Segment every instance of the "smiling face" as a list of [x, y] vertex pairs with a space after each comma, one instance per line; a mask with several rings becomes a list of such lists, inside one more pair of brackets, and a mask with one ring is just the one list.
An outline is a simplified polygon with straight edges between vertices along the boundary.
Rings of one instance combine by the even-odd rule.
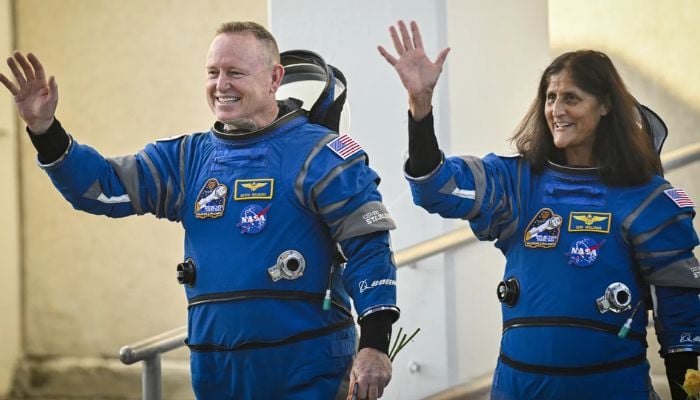
[[234, 127], [243, 127], [258, 128], [266, 126], [276, 118], [278, 111], [275, 95], [285, 71], [280, 64], [274, 64], [266, 47], [251, 33], [223, 33], [216, 36], [211, 45], [207, 57], [206, 69], [207, 73], [206, 90], [209, 105], [215, 115], [217, 120]]
[[595, 166], [596, 161], [593, 152], [593, 147], [597, 128], [601, 118], [607, 114], [608, 107], [591, 94], [578, 87], [571, 78], [569, 72], [565, 69], [550, 76], [546, 92], [546, 97], [544, 113], [556, 147], [564, 150], [567, 164], [579, 166]]

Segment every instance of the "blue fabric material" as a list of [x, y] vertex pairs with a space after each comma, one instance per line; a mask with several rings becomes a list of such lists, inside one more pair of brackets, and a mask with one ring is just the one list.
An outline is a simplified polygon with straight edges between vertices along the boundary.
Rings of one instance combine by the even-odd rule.
[[602, 374], [593, 374], [581, 376], [564, 376], [553, 378], [547, 375], [522, 372], [500, 363], [496, 367], [490, 400], [589, 400], [594, 399], [617, 400], [651, 400], [656, 398], [648, 375], [649, 364], [645, 362], [640, 365]]
[[340, 385], [351, 364], [355, 346], [355, 334], [353, 327], [324, 337], [267, 349], [247, 350], [232, 352], [191, 352], [193, 386], [198, 400], [218, 400], [222, 399], [255, 400], [275, 399], [284, 400], [334, 399]]
[[[350, 317], [351, 295], [359, 316], [374, 308], [388, 306], [396, 312], [396, 270], [392, 257], [388, 232], [394, 225], [383, 205], [377, 187], [380, 177], [367, 165], [365, 152], [360, 148], [343, 158], [324, 144], [339, 135], [321, 126], [310, 124], [303, 113], [289, 113], [265, 129], [248, 134], [227, 136], [214, 130], [150, 143], [137, 154], [116, 159], [106, 159], [90, 147], [74, 142], [63, 160], [45, 168], [58, 189], [76, 209], [114, 217], [148, 213], [181, 223], [185, 231], [183, 262], [189, 258], [195, 266], [196, 279], [193, 285], [184, 287], [188, 300], [234, 292], [253, 293], [244, 300], [205, 302], [190, 306], [188, 317], [188, 344], [193, 345], [232, 347], [249, 342], [277, 342], [289, 337], [331, 326]], [[192, 371], [211, 371], [213, 380], [220, 374], [227, 374], [232, 392], [238, 390], [247, 381], [279, 372], [255, 357], [255, 352], [245, 351], [255, 359], [246, 362], [261, 366], [265, 373], [231, 364], [240, 357], [229, 354], [197, 354], [192, 357]], [[305, 370], [303, 380], [310, 383], [318, 374], [319, 386], [336, 385], [338, 373], [347, 367], [349, 358], [328, 360], [313, 352], [296, 354], [290, 349], [286, 359], [280, 358], [280, 366], [292, 359], [318, 366]], [[269, 269], [277, 264], [279, 255], [292, 250], [303, 257], [305, 269], [293, 278], [273, 280]], [[321, 307], [331, 272], [332, 296], [336, 305], [326, 312]], [[275, 293], [296, 293], [305, 299], [279, 299]], [[348, 260], [347, 265], [338, 263], [338, 244]], [[195, 387], [206, 380], [206, 372], [198, 372]], [[351, 352], [344, 346], [343, 357], [349, 357], [354, 351], [354, 341]], [[275, 353], [275, 349], [261, 350], [261, 354]], [[371, 290], [358, 290], [369, 283]], [[366, 218], [378, 214], [388, 218]], [[320, 336], [319, 343], [329, 339]]]
[[[673, 349], [700, 351], [700, 269], [693, 252], [699, 241], [691, 223], [695, 213], [692, 207], [679, 207], [663, 193], [672, 186], [660, 176], [639, 187], [609, 187], [600, 182], [594, 169], [580, 169], [549, 165], [542, 174], [533, 174], [528, 163], [520, 157], [502, 157], [491, 154], [484, 159], [449, 157], [432, 176], [416, 179], [408, 178], [415, 203], [428, 211], [449, 218], [468, 218], [472, 229], [480, 240], [492, 240], [506, 258], [504, 280], [514, 276], [519, 281], [520, 295], [514, 307], [501, 306], [504, 324], [514, 321], [520, 322], [502, 333], [501, 352], [511, 359], [523, 364], [563, 368], [587, 367], [624, 360], [645, 354], [645, 343], [631, 336], [646, 336], [647, 317], [646, 308], [655, 299], [656, 332], [663, 354]], [[500, 365], [493, 397], [497, 399], [637, 399], [648, 399], [648, 367], [637, 366], [607, 373], [577, 375], [573, 378], [560, 375], [536, 375]], [[620, 312], [600, 312], [597, 300], [603, 296], [607, 287], [617, 281], [630, 289], [629, 307]], [[631, 333], [622, 340], [617, 334], [638, 304], [639, 308], [632, 320]], [[546, 325], [534, 323], [537, 319], [550, 321]], [[583, 324], [567, 323], [573, 318]], [[618, 382], [627, 382], [622, 390]]]

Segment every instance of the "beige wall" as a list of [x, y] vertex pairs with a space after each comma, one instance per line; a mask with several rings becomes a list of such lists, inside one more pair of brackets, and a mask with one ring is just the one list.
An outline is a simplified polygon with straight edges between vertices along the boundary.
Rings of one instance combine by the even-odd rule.
[[534, 98], [539, 77], [550, 58], [547, 19], [547, 0], [540, 0], [524, 2], [516, 0], [501, 0], [484, 5], [483, 1], [473, 0], [448, 0], [448, 35], [451, 51], [449, 55], [450, 143], [452, 153], [483, 156], [490, 152], [503, 153], [509, 151], [510, 147], [507, 141]]
[[[0, 314], [2, 321], [0, 328], [0, 398], [4, 398], [10, 386], [13, 370], [21, 352], [20, 281], [19, 201], [18, 197], [17, 128], [12, 97], [6, 91], [4, 87], [0, 87], [0, 184], [3, 189], [3, 194], [0, 198], [0, 228], [0, 254], [2, 254], [2, 264], [0, 268]], [[13, 45], [12, 19], [11, 15], [12, 9], [10, 0], [0, 0], [0, 55], [10, 56]], [[2, 69], [3, 73], [7, 75], [9, 71]]]
[[683, 102], [700, 112], [700, 75], [696, 67], [700, 59], [697, 47], [700, 42], [700, 3], [693, 0], [620, 0], [616, 1], [594, 0], [583, 2], [572, 0], [556, 0], [550, 2], [550, 18], [551, 44], [553, 49], [578, 48], [583, 46], [600, 49], [611, 53], [618, 60], [634, 68], [638, 74], [648, 77], [651, 83], [675, 95]]
[[[204, 63], [207, 50], [218, 24], [232, 20], [253, 20], [267, 24], [267, 2], [251, 0], [193, 2], [186, 0], [157, 1], [123, 0], [23, 0], [14, 2], [16, 10], [17, 46], [22, 52], [32, 51], [43, 61], [49, 75], [56, 75], [60, 95], [57, 116], [78, 141], [92, 145], [108, 156], [133, 153], [157, 138], [208, 129], [213, 121], [204, 96]], [[182, 257], [182, 229], [177, 225], [146, 216], [115, 220], [76, 212], [60, 197], [43, 172], [35, 164], [35, 152], [28, 140], [22, 138], [19, 164], [23, 172], [21, 187], [24, 249], [25, 349], [29, 357], [116, 357], [120, 346], [186, 324], [186, 304], [183, 291], [175, 279], [175, 267]], [[11, 172], [14, 128], [2, 118], [0, 173]], [[2, 306], [16, 306], [18, 295], [4, 289], [7, 279], [1, 279], [0, 293], [12, 301], [1, 301]], [[0, 12], [3, 30], [7, 27], [5, 14], [10, 2], [3, 0]], [[0, 201], [6, 210], [18, 209], [5, 195]], [[2, 240], [2, 246], [11, 246], [3, 255], [12, 254], [12, 240]], [[0, 96], [2, 110], [7, 110], [7, 95]], [[0, 363], [13, 354], [2, 349]], [[0, 218], [7, 219], [17, 214], [5, 212]], [[4, 314], [2, 336], [7, 333]], [[0, 45], [5, 50], [9, 45], [4, 39]], [[12, 226], [14, 220], [9, 219], [3, 226]], [[2, 274], [10, 273], [4, 264]]]

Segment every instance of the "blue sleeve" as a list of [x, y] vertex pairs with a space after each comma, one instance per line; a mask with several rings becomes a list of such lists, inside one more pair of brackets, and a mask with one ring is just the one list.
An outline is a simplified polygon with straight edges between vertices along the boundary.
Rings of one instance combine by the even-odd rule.
[[437, 169], [424, 177], [415, 177], [405, 174], [410, 186], [414, 204], [418, 205], [430, 213], [435, 213], [446, 218], [457, 218], [468, 219], [475, 204], [476, 186], [472, 172], [466, 165], [463, 159], [456, 157], [450, 157], [441, 162]]
[[691, 351], [700, 352], [700, 264], [692, 252], [699, 242], [692, 223], [695, 213], [692, 206], [679, 206], [666, 193], [673, 188], [667, 182], [663, 182], [651, 192], [637, 209], [632, 212], [630, 219], [623, 223], [623, 227], [628, 233], [628, 239], [634, 250], [634, 254], [641, 276], [651, 287], [654, 308], [655, 328], [662, 355], [679, 351]]
[[343, 240], [339, 243], [344, 256], [348, 259], [343, 274], [344, 286], [353, 300], [355, 308], [360, 319], [374, 312], [382, 310], [394, 310], [397, 320], [399, 311], [396, 305], [396, 270], [391, 249], [389, 234], [386, 230]]
[[329, 134], [317, 144], [316, 150], [311, 153], [304, 162], [304, 166], [296, 179], [295, 190], [298, 199], [303, 206], [321, 217], [329, 228], [332, 236], [337, 243], [346, 239], [371, 233], [395, 229], [395, 224], [384, 204], [378, 190], [379, 176], [367, 164], [367, 155], [361, 149], [346, 158], [342, 158], [329, 149], [322, 143], [337, 138], [338, 134]]
[[136, 214], [154, 213], [157, 217], [180, 220], [179, 207], [184, 200], [182, 171], [184, 159], [182, 139], [150, 144], [138, 154], [111, 158], [105, 158], [90, 146], [80, 144], [72, 140], [65, 155], [51, 164], [41, 165], [45, 170], [58, 190], [76, 209], [95, 214], [118, 218]]
[[672, 352], [687, 351], [700, 352], [700, 290], [696, 288], [653, 286], [652, 290], [655, 306], [654, 310], [655, 328], [657, 339], [660, 345], [660, 354], [664, 355]]
[[340, 155], [326, 145], [338, 139], [338, 134], [330, 133], [319, 141], [304, 162], [295, 184], [295, 192], [300, 203], [323, 220], [347, 261], [343, 274], [343, 283], [353, 302], [360, 319], [376, 311], [388, 309], [394, 311], [398, 318], [398, 309], [396, 305], [396, 268], [393, 262], [389, 236], [389, 231], [396, 228], [393, 220], [382, 202], [382, 198], [378, 190], [379, 176], [368, 166], [367, 155], [359, 148], [351, 154]]
[[433, 172], [427, 176], [415, 178], [406, 175], [410, 185], [414, 203], [432, 213], [436, 213], [446, 218], [459, 218], [469, 220], [473, 231], [480, 240], [488, 240], [505, 239], [513, 233], [517, 224], [518, 208], [514, 202], [520, 198], [519, 172], [523, 169], [519, 158], [500, 157], [491, 154], [483, 159], [470, 156], [448, 158]]

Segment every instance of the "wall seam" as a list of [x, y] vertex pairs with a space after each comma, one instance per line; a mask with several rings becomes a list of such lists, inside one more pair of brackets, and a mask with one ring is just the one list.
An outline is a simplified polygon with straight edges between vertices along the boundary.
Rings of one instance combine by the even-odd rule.
[[[448, 349], [458, 349], [457, 326], [456, 321], [458, 321], [456, 299], [456, 278], [454, 269], [456, 265], [455, 254], [453, 250], [443, 253], [442, 257], [445, 267], [444, 277], [445, 299], [445, 331], [447, 355], [446, 360], [447, 373], [446, 380], [447, 387], [451, 387], [459, 383], [459, 364], [457, 352]], [[442, 76], [438, 82], [437, 95], [438, 112], [436, 124], [437, 132], [442, 148], [451, 149], [451, 142], [449, 132], [451, 132], [450, 119], [450, 107], [449, 62], [443, 66]], [[447, 13], [449, 5], [447, 0], [436, 4], [437, 27], [443, 27], [437, 31], [436, 40], [438, 54], [448, 43], [449, 30]], [[446, 220], [442, 223], [444, 231], [455, 228], [453, 221]]]

